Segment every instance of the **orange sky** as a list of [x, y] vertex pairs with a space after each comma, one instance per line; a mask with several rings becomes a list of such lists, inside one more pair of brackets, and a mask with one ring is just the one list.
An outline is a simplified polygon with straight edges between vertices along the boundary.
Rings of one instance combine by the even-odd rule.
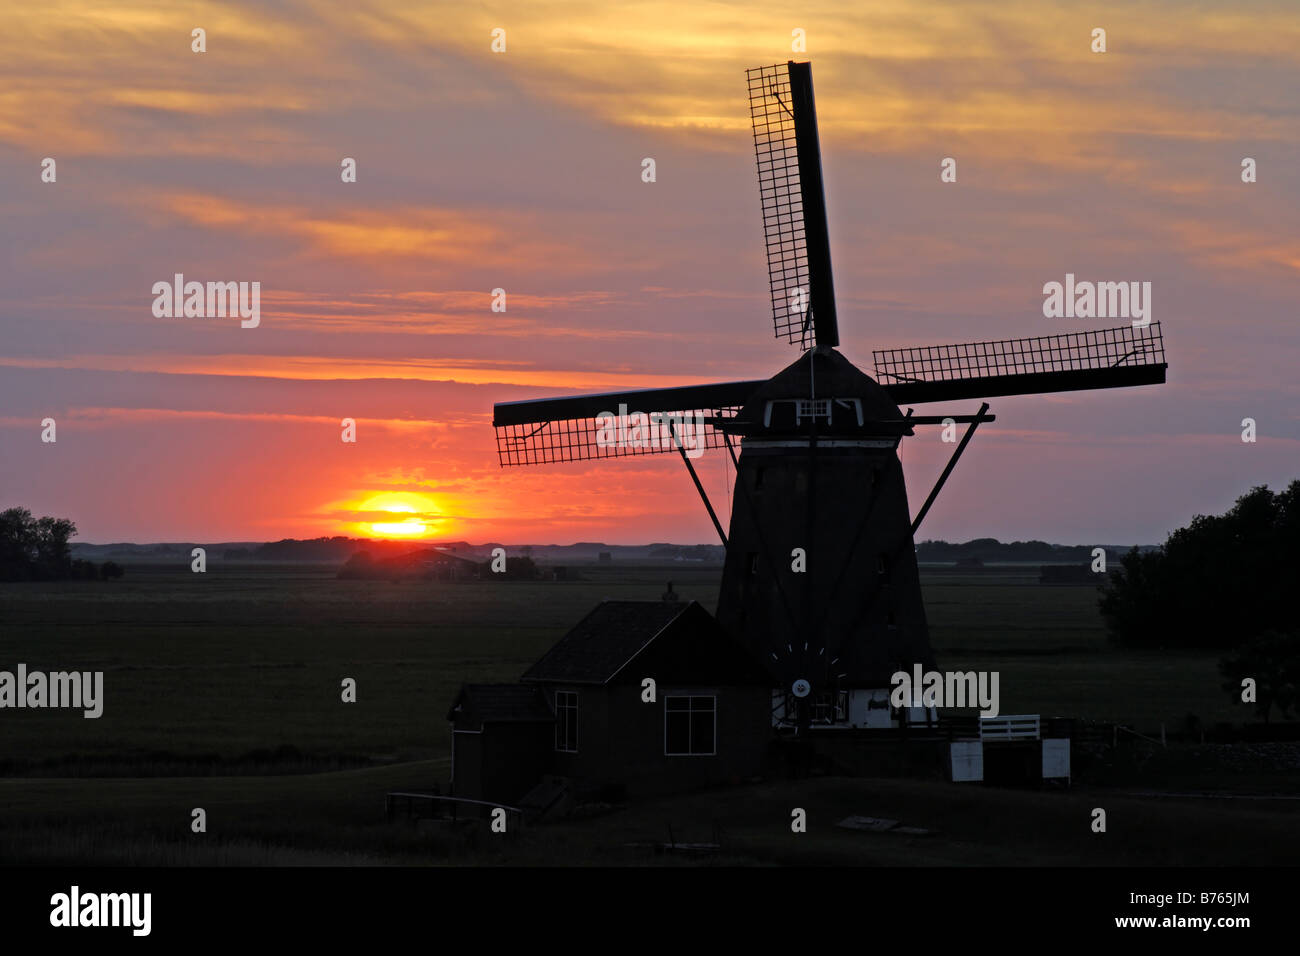
[[[843, 353], [869, 370], [871, 349], [1072, 331], [1090, 322], [1043, 318], [1041, 286], [1071, 271], [1082, 278], [1150, 281], [1169, 353], [1170, 383], [1159, 388], [994, 400], [997, 425], [983, 427], [923, 528], [923, 537], [1046, 538], [1070, 543], [1156, 541], [1196, 513], [1221, 510], [1250, 485], [1291, 481], [1300, 462], [1300, 348], [1295, 317], [1300, 223], [1300, 20], [1292, 3], [1025, 5], [1000, 2], [805, 4], [527, 2], [438, 8], [415, 3], [49, 3], [8, 19], [0, 43], [0, 206], [5, 216], [0, 281], [0, 503], [73, 518], [84, 540], [256, 540], [363, 532], [373, 523], [422, 525], [426, 536], [519, 542], [712, 540], [712, 528], [679, 461], [667, 458], [499, 470], [490, 422], [492, 402], [567, 393], [767, 377], [796, 356], [772, 336], [744, 69], [796, 57], [814, 62]], [[150, 287], [179, 273], [200, 281], [260, 281], [262, 322], [154, 317]], [[914, 509], [948, 455], [935, 431], [903, 444]], [[725, 517], [731, 469], [716, 451], [700, 459], [701, 474]], [[958, 183], [940, 183], [939, 160], [958, 159]], [[1239, 181], [1244, 156], [1258, 160], [1259, 182]], [[1240, 442], [1242, 418], [1258, 420], [1259, 442]], [[1107, 29], [1108, 53], [1090, 52], [1090, 31]], [[357, 183], [339, 181], [342, 158], [357, 159]], [[58, 442], [40, 442], [43, 418], [57, 420]], [[806, 31], [807, 54], [790, 53], [792, 29]], [[357, 421], [357, 443], [340, 442], [342, 419]], [[40, 181], [43, 158], [57, 160], [57, 183]], [[193, 28], [207, 30], [207, 53], [191, 52]], [[494, 27], [506, 29], [506, 53], [489, 50]], [[645, 156], [656, 158], [657, 182], [639, 178]], [[496, 287], [507, 290], [507, 312], [489, 310]]]

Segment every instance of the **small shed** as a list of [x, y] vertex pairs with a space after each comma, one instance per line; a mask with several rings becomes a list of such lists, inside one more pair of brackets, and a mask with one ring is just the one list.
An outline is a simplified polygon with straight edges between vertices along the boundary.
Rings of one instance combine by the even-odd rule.
[[452, 795], [477, 800], [491, 800], [514, 806], [536, 783], [547, 769], [553, 736], [554, 716], [539, 688], [520, 684], [465, 684], [461, 689], [447, 716], [452, 725]]

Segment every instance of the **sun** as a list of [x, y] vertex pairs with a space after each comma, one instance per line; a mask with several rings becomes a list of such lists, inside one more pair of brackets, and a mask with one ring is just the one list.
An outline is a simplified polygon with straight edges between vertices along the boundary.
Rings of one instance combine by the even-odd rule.
[[[377, 534], [398, 537], [415, 537], [425, 534], [428, 529], [428, 525], [414, 517], [401, 522], [370, 522], [370, 530]], [[395, 514], [414, 514], [416, 509], [403, 505], [383, 509]]]
[[[382, 493], [360, 502], [355, 509], [362, 519], [357, 528], [377, 537], [392, 538], [418, 538], [428, 535], [434, 530], [433, 525], [442, 522], [437, 516], [438, 509], [432, 500], [426, 496], [412, 493]], [[407, 516], [402, 520], [374, 520], [377, 512], [397, 518]]]

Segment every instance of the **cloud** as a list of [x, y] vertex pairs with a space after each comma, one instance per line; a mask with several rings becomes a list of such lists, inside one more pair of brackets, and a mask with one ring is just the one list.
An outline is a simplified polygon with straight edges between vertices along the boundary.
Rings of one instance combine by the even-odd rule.
[[43, 369], [155, 372], [164, 368], [169, 375], [195, 375], [277, 379], [287, 381], [361, 381], [394, 380], [436, 382], [453, 382], [472, 385], [493, 384], [562, 390], [613, 390], [698, 384], [697, 377], [674, 374], [631, 374], [626, 371], [539, 369], [525, 367], [526, 360], [444, 360], [437, 365], [418, 359], [342, 359], [333, 357], [249, 354], [198, 355], [71, 355], [58, 358], [0, 358], [0, 367]]

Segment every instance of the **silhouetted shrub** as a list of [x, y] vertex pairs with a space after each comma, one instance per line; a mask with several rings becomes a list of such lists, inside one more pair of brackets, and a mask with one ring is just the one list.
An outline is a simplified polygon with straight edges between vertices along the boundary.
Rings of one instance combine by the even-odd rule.
[[1227, 679], [1222, 686], [1235, 703], [1242, 704], [1243, 680], [1250, 677], [1255, 683], [1255, 702], [1265, 723], [1269, 722], [1271, 709], [1276, 706], [1283, 718], [1289, 718], [1291, 709], [1300, 704], [1300, 632], [1286, 633], [1268, 631], [1246, 643], [1235, 655], [1223, 659], [1219, 665], [1220, 673]]
[[1300, 609], [1293, 592], [1300, 579], [1300, 483], [1299, 479], [1276, 495], [1265, 486], [1253, 488], [1222, 516], [1197, 515], [1187, 527], [1174, 531], [1161, 548], [1141, 554], [1136, 548], [1122, 558], [1120, 567], [1110, 571], [1100, 604], [1112, 643], [1133, 647], [1187, 647], [1225, 649], [1239, 647], [1270, 630], [1286, 634], [1300, 630]]
[[0, 513], [0, 580], [45, 580], [67, 578], [82, 572], [75, 572], [70, 555], [69, 539], [77, 533], [75, 525], [70, 520], [47, 517], [34, 519], [29, 509], [14, 507]]

